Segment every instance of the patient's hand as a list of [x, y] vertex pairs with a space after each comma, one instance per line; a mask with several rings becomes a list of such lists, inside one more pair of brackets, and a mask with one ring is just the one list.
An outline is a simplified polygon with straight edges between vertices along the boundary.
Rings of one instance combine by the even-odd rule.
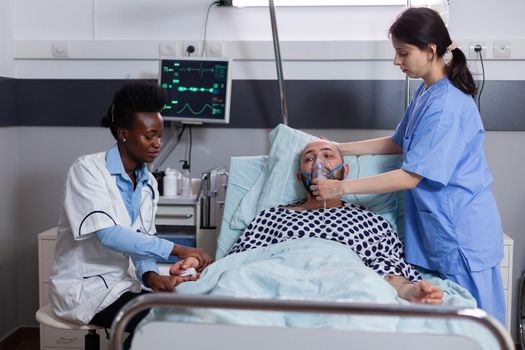
[[199, 272], [200, 272], [207, 266], [212, 262], [212, 258], [202, 249], [198, 248], [187, 247], [177, 244], [173, 247], [171, 255], [177, 256], [181, 259], [185, 259], [191, 257], [196, 258], [199, 262], [199, 266], [194, 268]]
[[192, 281], [196, 281], [198, 278], [199, 277], [185, 276], [169, 276], [170, 280], [171, 278], [172, 290], [175, 290], [175, 286], [176, 286], [184, 282]]
[[170, 275], [174, 275], [178, 276], [179, 275], [190, 268], [194, 268], [195, 270], [199, 266], [200, 262], [197, 258], [193, 257], [187, 257], [176, 262], [175, 264], [171, 265], [171, 266], [169, 271]]
[[188, 277], [174, 276], [163, 276], [153, 271], [145, 272], [143, 279], [151, 289], [155, 292], [171, 292], [174, 290], [175, 286], [183, 282], [190, 281], [195, 281], [196, 279], [195, 277], [187, 276]]
[[409, 301], [417, 303], [437, 304], [441, 304], [443, 301], [443, 291], [438, 287], [431, 284], [428, 281], [422, 280], [414, 284], [412, 283], [408, 283], [403, 285], [398, 289], [398, 293], [400, 297]]

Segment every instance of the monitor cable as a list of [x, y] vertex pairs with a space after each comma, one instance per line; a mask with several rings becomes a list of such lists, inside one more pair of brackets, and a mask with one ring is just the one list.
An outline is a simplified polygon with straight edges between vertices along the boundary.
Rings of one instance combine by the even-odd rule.
[[201, 52], [200, 56], [203, 57], [205, 56], [206, 50], [207, 30], [209, 17], [211, 10], [214, 5], [218, 7], [221, 3], [221, 1], [213, 1], [213, 2], [209, 4], [205, 18], [204, 22], [204, 26], [203, 43]]
[[481, 114], [481, 97], [485, 83], [485, 74], [482, 50], [483, 49], [481, 45], [476, 45], [475, 49], [474, 47], [475, 52], [477, 52], [479, 56], [482, 70], [482, 81], [480, 89], [478, 93], [477, 100], [478, 109]]
[[190, 168], [190, 172], [191, 170], [191, 161], [192, 143], [192, 129], [191, 125], [187, 128], [189, 128], [189, 147], [188, 160], [188, 164]]

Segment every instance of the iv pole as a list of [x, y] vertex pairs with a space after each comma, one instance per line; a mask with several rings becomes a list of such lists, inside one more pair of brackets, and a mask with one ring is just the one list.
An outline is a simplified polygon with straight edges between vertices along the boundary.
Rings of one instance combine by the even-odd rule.
[[[410, 97], [411, 93], [410, 84], [410, 78], [407, 73], [405, 79], [405, 111], [407, 110], [410, 103]], [[411, 0], [407, 0], [407, 9], [411, 7]]]
[[277, 70], [277, 74], [279, 85], [280, 98], [282, 117], [282, 122], [284, 125], [288, 125], [288, 114], [286, 98], [285, 93], [284, 83], [281, 58], [279, 41], [277, 27], [274, 2], [273, 0], [269, 0], [269, 8], [271, 21], [273, 40], [275, 55], [276, 66]]

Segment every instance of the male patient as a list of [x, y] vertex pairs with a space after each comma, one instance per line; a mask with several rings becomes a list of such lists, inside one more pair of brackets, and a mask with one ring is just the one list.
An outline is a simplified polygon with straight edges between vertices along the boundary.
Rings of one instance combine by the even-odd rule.
[[329, 178], [341, 180], [348, 175], [348, 166], [343, 164], [343, 157], [337, 146], [327, 140], [318, 139], [309, 143], [301, 152], [297, 179], [303, 183], [307, 191], [306, 199], [290, 205], [271, 208], [263, 211], [248, 226], [232, 248], [230, 254], [278, 243], [286, 240], [312, 237], [332, 240], [349, 246], [363, 261], [369, 267], [385, 278], [397, 291], [399, 297], [412, 302], [438, 304], [442, 302], [443, 294], [441, 289], [421, 279], [417, 271], [404, 260], [403, 246], [396, 233], [386, 220], [380, 216], [363, 208], [344, 203], [339, 199], [328, 200], [324, 203], [316, 200], [309, 189], [313, 171], [320, 169], [319, 159], [324, 159], [322, 167], [324, 175]]

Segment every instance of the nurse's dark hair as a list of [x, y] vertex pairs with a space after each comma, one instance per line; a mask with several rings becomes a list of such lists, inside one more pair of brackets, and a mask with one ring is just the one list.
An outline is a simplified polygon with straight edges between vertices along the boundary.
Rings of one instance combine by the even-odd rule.
[[[389, 36], [394, 39], [417, 47], [422, 50], [427, 49], [429, 44], [435, 44], [437, 57], [442, 57], [446, 54], [447, 49], [452, 43], [449, 33], [440, 15], [432, 9], [422, 7], [420, 8], [410, 8], [404, 11], [396, 20], [389, 29]], [[478, 91], [471, 73], [467, 65], [467, 61], [464, 53], [458, 48], [451, 50], [452, 56], [452, 60], [447, 64], [446, 69], [447, 75], [452, 84], [467, 95], [475, 96]]]
[[146, 112], [160, 112], [166, 101], [166, 95], [164, 91], [156, 82], [147, 80], [136, 80], [125, 83], [120, 89], [116, 91], [113, 97], [112, 103], [109, 107], [106, 114], [101, 120], [101, 126], [109, 128], [114, 138], [118, 140], [117, 129], [120, 128], [130, 129], [137, 113]]

